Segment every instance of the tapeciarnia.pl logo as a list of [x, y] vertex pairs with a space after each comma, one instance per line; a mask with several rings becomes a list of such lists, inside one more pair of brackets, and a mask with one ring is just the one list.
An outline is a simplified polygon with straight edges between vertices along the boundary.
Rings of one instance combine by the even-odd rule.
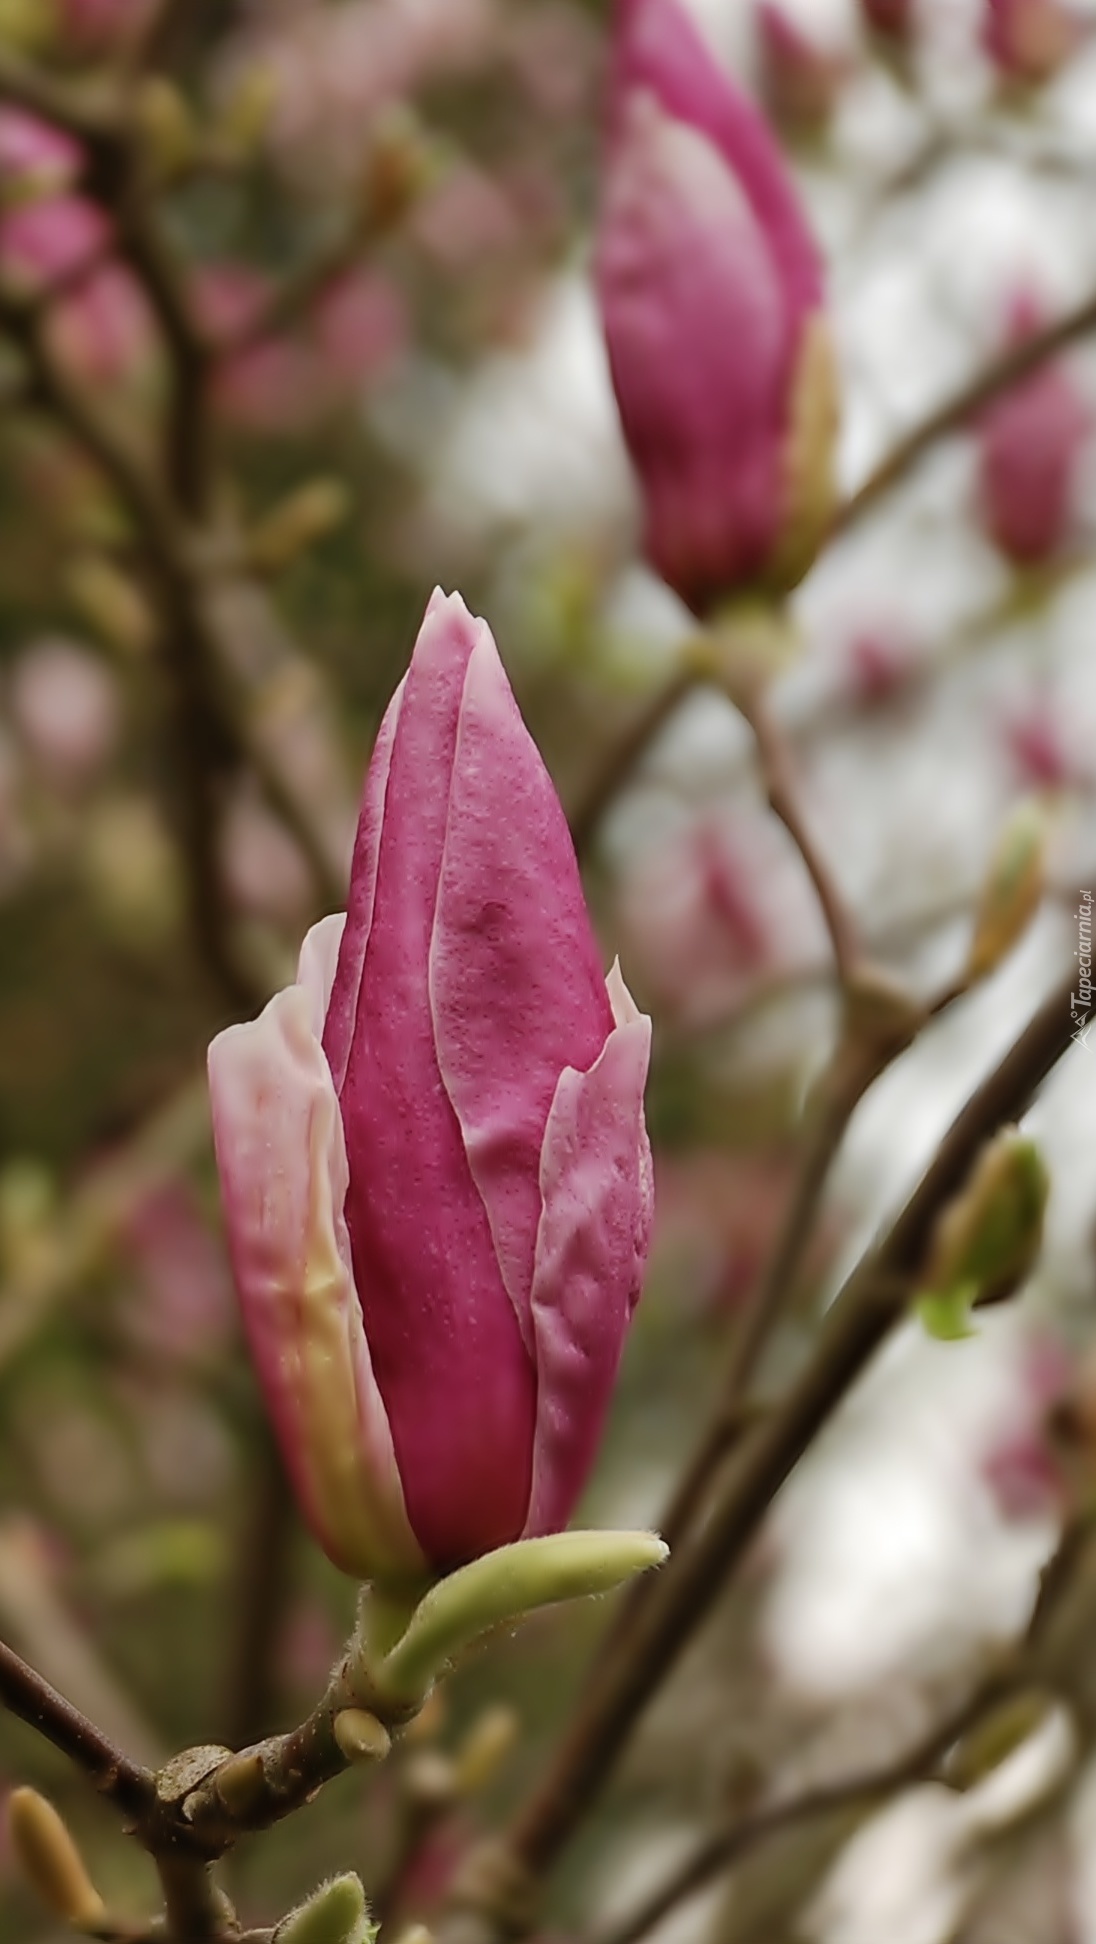
[[1079, 905], [1075, 915], [1078, 923], [1078, 944], [1075, 954], [1078, 964], [1077, 990], [1070, 995], [1071, 1013], [1074, 1029], [1071, 1038], [1074, 1043], [1088, 1047], [1088, 1035], [1091, 1030], [1092, 994], [1092, 914], [1093, 896], [1091, 890], [1081, 890]]

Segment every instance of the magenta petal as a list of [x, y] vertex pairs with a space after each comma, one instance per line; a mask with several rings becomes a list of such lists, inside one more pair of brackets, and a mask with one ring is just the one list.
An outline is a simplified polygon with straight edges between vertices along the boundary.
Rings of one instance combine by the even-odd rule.
[[651, 561], [669, 582], [694, 603], [760, 567], [770, 552], [784, 515], [784, 467], [788, 409], [785, 300], [768, 242], [739, 184], [705, 134], [668, 117], [648, 94], [627, 104], [607, 173], [596, 268], [612, 376], [628, 444], [645, 486], [646, 544]]
[[[612, 118], [614, 125], [631, 94], [651, 90], [667, 114], [705, 134], [719, 150], [746, 193], [773, 249], [794, 317], [819, 306], [822, 299], [821, 266], [817, 248], [803, 218], [798, 199], [772, 131], [754, 105], [723, 70], [679, 0], [618, 0]], [[790, 361], [794, 347], [794, 336], [785, 341], [785, 356]]]
[[300, 1504], [319, 1540], [338, 1565], [359, 1576], [404, 1577], [423, 1568], [423, 1557], [409, 1526], [385, 1413], [373, 1374], [352, 1276], [343, 1210], [348, 1168], [337, 1101], [327, 1064], [310, 1018], [316, 1002], [300, 985], [277, 994], [256, 1022], [230, 1028], [215, 1039], [208, 1055], [214, 1134], [230, 1254], [252, 1354]]
[[[426, 615], [406, 682], [390, 756], [372, 914], [341, 1103], [353, 1173], [346, 1205], [356, 1277], [376, 1376], [388, 1414], [411, 1524], [426, 1553], [439, 1564], [456, 1563], [517, 1537], [524, 1523], [529, 1495], [535, 1402], [535, 1375], [500, 1274], [484, 1207], [471, 1174], [457, 1119], [439, 1073], [427, 979], [465, 675], [485, 628], [472, 620], [460, 599], [435, 596]], [[355, 952], [354, 887], [343, 952]], [[338, 1002], [344, 963], [341, 956], [332, 1005]]]
[[365, 784], [352, 861], [346, 927], [329, 996], [322, 1041], [338, 1091], [343, 1085], [350, 1053], [363, 970], [373, 915], [380, 836], [392, 753], [406, 677], [392, 697], [375, 740]]
[[568, 1069], [561, 1075], [546, 1129], [541, 1165], [543, 1213], [538, 1235], [532, 1301], [538, 1376], [537, 1429], [527, 1537], [564, 1526], [590, 1467], [612, 1391], [626, 1328], [640, 1289], [653, 1211], [652, 1171], [642, 1106], [650, 1049], [651, 1022], [642, 1015], [628, 1018], [629, 1003], [616, 1008], [626, 1022], [615, 1027], [595, 1065], [584, 1075]]
[[546, 1122], [561, 1070], [592, 1066], [612, 1028], [612, 1016], [583, 894], [572, 841], [556, 792], [518, 710], [490, 633], [485, 628], [469, 661], [461, 709], [430, 963], [430, 986], [439, 1068], [461, 1130], [471, 1170], [484, 1203], [505, 1285], [531, 1353], [530, 1295], [541, 1202], [538, 1173]]

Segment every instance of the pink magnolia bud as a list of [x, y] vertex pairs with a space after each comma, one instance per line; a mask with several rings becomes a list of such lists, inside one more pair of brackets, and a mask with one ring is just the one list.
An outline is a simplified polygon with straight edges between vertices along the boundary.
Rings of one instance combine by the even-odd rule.
[[1082, 24], [1078, 16], [1058, 0], [985, 0], [982, 33], [984, 50], [1001, 75], [1009, 80], [1035, 85], [1051, 80], [1074, 51], [1081, 37]]
[[847, 72], [847, 63], [839, 55], [816, 42], [773, 0], [761, 0], [756, 16], [762, 100], [774, 120], [792, 132], [819, 132], [831, 117]]
[[57, 0], [59, 29], [62, 37], [80, 50], [89, 53], [101, 53], [128, 39], [141, 28], [150, 12], [154, 0]]
[[[1069, 535], [1078, 465], [1090, 428], [1090, 411], [1068, 370], [1058, 361], [1047, 361], [983, 412], [980, 422], [980, 495], [986, 530], [1002, 551], [1018, 564], [1033, 564], [1049, 558]], [[1008, 338], [1014, 343], [1031, 334], [1041, 320], [1040, 308], [1028, 293], [1019, 293], [1012, 302]]]
[[115, 681], [100, 660], [65, 639], [46, 637], [33, 644], [17, 661], [11, 674], [10, 713], [24, 743], [50, 780], [62, 788], [80, 789], [92, 781], [112, 754], [118, 732], [119, 703]]
[[676, 0], [618, 0], [607, 155], [596, 256], [596, 277], [612, 376], [625, 435], [644, 495], [646, 551], [657, 570], [695, 611], [751, 581], [790, 584], [805, 571], [830, 513], [835, 391], [818, 256], [773, 137], [761, 117], [718, 65]]
[[6, 189], [14, 177], [21, 186], [57, 188], [69, 184], [79, 173], [82, 161], [81, 147], [70, 135], [26, 111], [12, 106], [4, 106], [0, 111], [0, 180]]
[[323, 1546], [350, 1573], [383, 1577], [453, 1565], [507, 1542], [564, 1525], [591, 1463], [645, 1259], [652, 1204], [650, 1158], [641, 1109], [651, 1033], [615, 970], [603, 981], [567, 827], [548, 776], [522, 723], [487, 626], [440, 592], [431, 599], [409, 671], [382, 724], [366, 783], [346, 916], [325, 919], [306, 936], [296, 984], [276, 996], [256, 1023], [228, 1028], [209, 1049], [214, 1131], [232, 1262], [253, 1352], [301, 1503]]

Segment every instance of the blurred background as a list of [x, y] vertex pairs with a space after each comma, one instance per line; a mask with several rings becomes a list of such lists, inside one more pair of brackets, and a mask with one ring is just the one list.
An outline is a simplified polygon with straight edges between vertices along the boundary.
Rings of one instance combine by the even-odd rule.
[[[637, 555], [638, 518], [588, 275], [608, 8], [575, 0], [210, 0], [155, 15], [147, 0], [0, 0], [0, 1632], [137, 1757], [287, 1726], [315, 1699], [352, 1615], [353, 1593], [306, 1539], [287, 1500], [243, 1350], [220, 1232], [203, 1072], [209, 1037], [289, 975], [305, 925], [340, 900], [367, 751], [438, 580], [485, 614], [575, 828], [600, 938], [656, 1021], [649, 1108], [659, 1205], [652, 1265], [585, 1522], [656, 1522], [717, 1389], [726, 1345], [782, 1228], [809, 1101], [837, 1025], [828, 942], [803, 865], [759, 789], [750, 736], [727, 700], [680, 678], [691, 619]], [[994, 842], [1018, 801], [1039, 797], [1051, 828], [1046, 897], [1017, 951], [895, 1061], [856, 1108], [758, 1390], [774, 1396], [808, 1356], [817, 1320], [848, 1266], [922, 1171], [950, 1118], [1077, 948], [1080, 893], [1096, 887], [1096, 351], [1078, 330], [1063, 354], [945, 436], [846, 523], [791, 601], [795, 640], [774, 696], [811, 826], [877, 957], [930, 997], [958, 974]], [[1030, 1118], [1053, 1177], [1044, 1256], [1030, 1287], [956, 1343], [904, 1326], [798, 1469], [734, 1587], [649, 1716], [613, 1789], [552, 1886], [551, 1933], [603, 1933], [739, 1802], [886, 1763], [933, 1723], [1028, 1620], [1043, 1563], [1096, 1484], [1096, 1038], [1063, 1061]], [[853, 494], [904, 435], [1016, 341], [1096, 294], [1096, 9], [967, 0], [692, 0], [705, 32], [774, 119], [824, 253], [842, 380], [841, 486]], [[760, 1847], [662, 1923], [660, 1938], [834, 1944], [1096, 1944], [1096, 1613], [1083, 1606], [1068, 1662], [1076, 1709], [1037, 1712], [1015, 1751], [960, 1792], [935, 1780], [813, 1819]], [[327, 1869], [358, 1867], [387, 1918], [430, 1917], [471, 1838], [534, 1782], [604, 1618], [596, 1609], [539, 1619], [471, 1665], [373, 1785], [351, 1776], [232, 1864], [248, 1920], [270, 1921]], [[81, 421], [83, 397], [124, 455], [143, 454], [170, 405], [165, 301], [91, 134], [63, 129], [4, 81], [9, 59], [95, 102], [139, 54], [146, 185], [184, 270], [185, 298], [217, 352], [200, 375], [203, 563], [218, 675], [197, 688], [159, 637], [147, 534]], [[64, 1807], [111, 1902], [139, 1914], [152, 1875], [52, 1749], [0, 1716], [0, 1788], [32, 1780]], [[0, 1853], [0, 1937], [55, 1935]], [[187, 495], [187, 415], [174, 428], [178, 492]]]

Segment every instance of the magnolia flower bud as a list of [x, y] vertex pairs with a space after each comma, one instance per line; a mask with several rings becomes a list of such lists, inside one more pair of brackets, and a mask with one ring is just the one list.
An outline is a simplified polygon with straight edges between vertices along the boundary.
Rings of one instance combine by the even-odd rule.
[[257, 1022], [228, 1029], [209, 1049], [213, 1121], [230, 1250], [253, 1353], [302, 1507], [331, 1558], [357, 1576], [404, 1582], [565, 1524], [592, 1460], [645, 1261], [652, 1206], [651, 1166], [641, 1107], [651, 1036], [615, 969], [603, 980], [563, 811], [513, 700], [488, 627], [440, 592], [431, 600], [408, 673], [383, 722], [367, 777], [346, 915], [325, 919], [305, 938], [296, 984], [275, 997]]
[[1030, 1277], [1041, 1248], [1044, 1215], [1049, 1192], [1049, 1179], [1037, 1145], [1014, 1127], [1006, 1127], [983, 1147], [964, 1186], [943, 1211], [935, 1227], [922, 1280], [925, 1291], [935, 1297], [961, 1297], [967, 1307], [1005, 1300]]
[[[1069, 370], [1059, 361], [1049, 360], [1011, 388], [982, 414], [980, 421], [980, 495], [985, 524], [991, 538], [1016, 564], [1033, 565], [1051, 556], [1069, 535], [1079, 461], [1090, 430], [1091, 413]], [[1042, 309], [1028, 291], [1016, 293], [1009, 310], [1007, 342], [1015, 344], [1030, 336], [1042, 321]]]
[[965, 977], [972, 982], [991, 973], [1023, 935], [1040, 904], [1044, 887], [1048, 831], [1046, 816], [1036, 801], [1026, 800], [1017, 806], [1000, 833], [979, 901]]
[[53, 1805], [33, 1788], [23, 1786], [12, 1791], [7, 1809], [12, 1845], [27, 1878], [52, 1914], [77, 1930], [89, 1930], [103, 1923], [106, 1917], [104, 1905], [90, 1878], [70, 1831]]
[[716, 62], [676, 0], [618, 0], [607, 150], [596, 251], [596, 280], [612, 376], [626, 440], [640, 479], [645, 511], [645, 547], [653, 565], [696, 613], [747, 584], [791, 585], [808, 568], [831, 512], [836, 390], [818, 255], [774, 140], [763, 119]]
[[1081, 35], [1081, 22], [1077, 14], [1058, 0], [985, 0], [982, 35], [984, 49], [1000, 74], [1007, 80], [1036, 86], [1051, 79], [1075, 50]]
[[847, 72], [847, 63], [840, 55], [815, 41], [773, 0], [761, 0], [756, 15], [761, 95], [769, 114], [791, 134], [817, 134], [823, 130], [835, 107]]

